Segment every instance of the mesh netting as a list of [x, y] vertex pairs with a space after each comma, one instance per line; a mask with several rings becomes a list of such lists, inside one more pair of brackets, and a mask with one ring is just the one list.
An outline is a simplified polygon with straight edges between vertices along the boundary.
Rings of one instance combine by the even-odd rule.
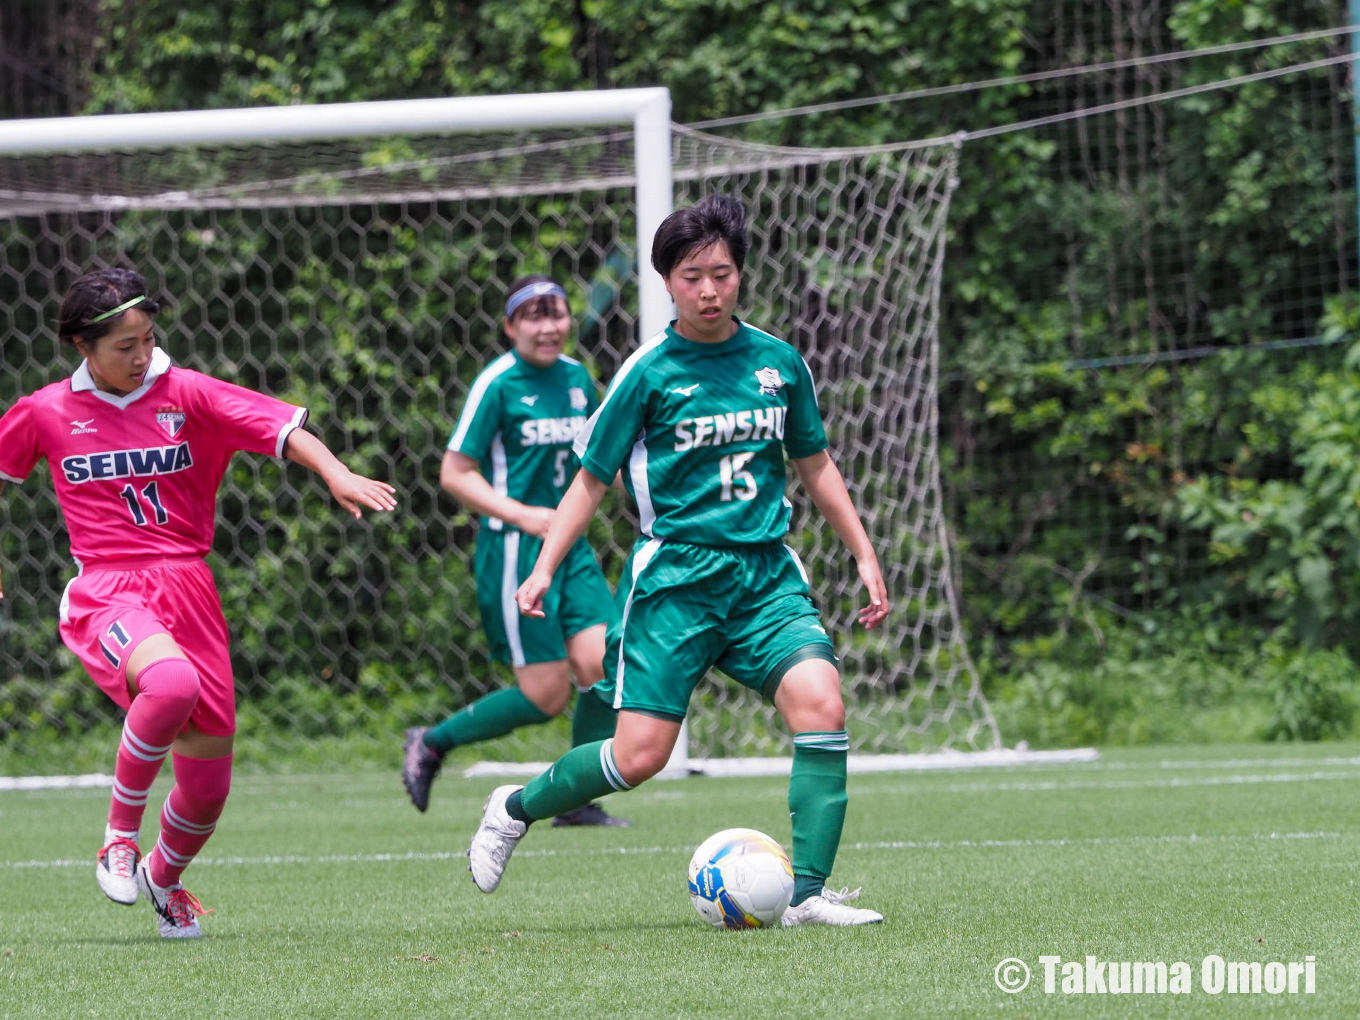
[[[584, 137], [387, 139], [365, 145], [271, 146], [0, 159], [0, 336], [4, 336], [0, 406], [74, 369], [73, 352], [57, 348], [52, 326], [62, 291], [76, 275], [97, 264], [135, 265], [169, 307], [160, 315], [161, 343], [179, 363], [309, 406], [313, 425], [352, 468], [392, 481], [403, 500], [398, 514], [351, 525], [303, 470], [244, 455], [236, 458], [223, 488], [213, 561], [231, 628], [242, 731], [272, 751], [315, 746], [336, 735], [388, 748], [399, 727], [441, 715], [509, 679], [489, 663], [477, 619], [471, 559], [476, 521], [437, 487], [438, 464], [451, 425], [475, 374], [503, 348], [499, 322], [506, 284], [522, 272], [549, 272], [566, 283], [580, 323], [575, 352], [605, 383], [637, 342], [632, 136], [610, 132]], [[673, 144], [677, 205], [721, 189], [741, 196], [751, 213], [753, 240], [739, 309], [754, 323], [790, 340], [813, 366], [835, 455], [879, 551], [896, 608], [884, 629], [868, 634], [853, 624], [862, 596], [852, 560], [817, 514], [798, 502], [790, 541], [808, 565], [816, 598], [842, 655], [852, 744], [861, 752], [995, 747], [1000, 741], [960, 634], [942, 507], [936, 434], [938, 292], [946, 215], [958, 159], [954, 146], [833, 153], [750, 146], [677, 128]], [[6, 596], [0, 626], [0, 738], [18, 751], [115, 715], [56, 637], [56, 603], [73, 567], [45, 469], [0, 499], [0, 552]], [[691, 719], [691, 753], [713, 756], [787, 751], [789, 739], [769, 708], [738, 686], [712, 676], [698, 690]], [[635, 533], [630, 507], [612, 493], [589, 535], [614, 581]], [[491, 753], [552, 754], [526, 734]]]

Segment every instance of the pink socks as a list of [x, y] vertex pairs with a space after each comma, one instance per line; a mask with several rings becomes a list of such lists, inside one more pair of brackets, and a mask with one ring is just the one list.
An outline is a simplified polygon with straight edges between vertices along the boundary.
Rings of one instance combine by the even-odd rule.
[[196, 670], [186, 659], [168, 658], [155, 661], [141, 670], [137, 682], [140, 692], [129, 709], [120, 741], [114, 773], [113, 792], [108, 819], [109, 828], [121, 833], [137, 833], [146, 806], [148, 792], [173, 741], [183, 729], [199, 699], [199, 680]]
[[199, 759], [173, 754], [173, 761], [176, 783], [162, 808], [160, 836], [154, 849], [147, 859], [147, 866], [152, 882], [161, 887], [173, 885], [210, 837], [221, 814], [230, 789], [232, 756], [210, 759]]

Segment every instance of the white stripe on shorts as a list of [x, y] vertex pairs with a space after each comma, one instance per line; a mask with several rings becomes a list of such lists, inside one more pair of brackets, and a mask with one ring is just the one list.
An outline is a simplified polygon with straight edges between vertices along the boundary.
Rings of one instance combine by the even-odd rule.
[[625, 660], [624, 652], [627, 626], [636, 586], [641, 574], [665, 542], [661, 539], [649, 538], [642, 548], [638, 550], [633, 559], [630, 589], [622, 613], [620, 625], [620, 636], [613, 705], [614, 710], [620, 710], [624, 684]]
[[503, 553], [504, 558], [501, 599], [501, 605], [504, 627], [511, 654], [512, 666], [519, 667], [526, 666], [520, 631], [520, 611], [515, 597], [518, 587], [518, 551], [520, 532], [511, 530], [505, 533]]

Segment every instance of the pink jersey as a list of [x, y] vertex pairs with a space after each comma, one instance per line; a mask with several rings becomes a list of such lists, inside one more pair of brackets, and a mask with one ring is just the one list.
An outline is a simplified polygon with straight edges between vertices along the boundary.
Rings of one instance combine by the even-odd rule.
[[0, 480], [23, 482], [41, 457], [48, 460], [69, 533], [72, 555], [85, 568], [102, 561], [207, 554], [212, 542], [218, 488], [233, 454], [239, 450], [282, 456], [287, 436], [306, 421], [307, 410], [194, 371], [173, 366], [167, 354], [156, 348], [142, 386], [122, 397], [97, 390], [86, 362], [72, 376], [21, 399], [0, 418]]

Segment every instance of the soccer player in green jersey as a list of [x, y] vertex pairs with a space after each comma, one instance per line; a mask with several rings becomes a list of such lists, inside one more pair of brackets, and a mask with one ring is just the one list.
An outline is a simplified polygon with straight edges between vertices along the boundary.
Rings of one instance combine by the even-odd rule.
[[677, 307], [677, 320], [627, 358], [574, 446], [583, 466], [559, 505], [534, 569], [516, 594], [527, 617], [542, 616], [551, 602], [557, 566], [582, 535], [617, 470], [636, 500], [642, 528], [616, 595], [620, 613], [608, 630], [604, 680], [594, 689], [620, 710], [614, 737], [577, 746], [525, 787], [503, 786], [492, 792], [468, 852], [473, 879], [483, 892], [496, 890], [509, 856], [532, 822], [573, 808], [601, 794], [632, 789], [665, 767], [695, 686], [712, 665], [773, 701], [793, 735], [794, 755], [789, 792], [795, 893], [783, 925], [874, 923], [882, 916], [847, 904], [859, 893], [827, 888], [845, 817], [848, 740], [836, 656], [809, 595], [807, 575], [794, 552], [783, 543], [792, 509], [785, 495], [785, 453], [815, 504], [854, 556], [870, 601], [858, 614], [863, 626], [874, 628], [888, 615], [889, 602], [877, 558], [828, 448], [810, 370], [794, 347], [733, 317], [748, 242], [743, 207], [731, 197], [713, 196], [667, 217], [655, 236], [651, 257]]
[[[553, 563], [554, 589], [538, 618], [520, 617], [515, 592], [533, 568], [554, 511], [575, 469], [572, 443], [599, 402], [592, 377], [580, 363], [562, 353], [573, 326], [565, 290], [548, 276], [530, 275], [513, 282], [506, 301], [504, 330], [514, 346], [477, 376], [444, 454], [440, 475], [443, 488], [482, 516], [475, 559], [480, 614], [493, 659], [510, 664], [518, 685], [489, 693], [437, 725], [406, 730], [402, 779], [417, 809], [427, 811], [431, 783], [450, 749], [502, 736], [520, 727], [543, 723], [563, 712], [571, 698], [573, 673], [580, 688], [572, 728], [573, 746], [600, 741], [613, 735], [617, 712], [589, 688], [602, 678], [606, 624], [611, 618], [612, 596], [589, 544], [579, 534]], [[630, 825], [593, 803], [584, 802], [556, 814], [554, 825]]]

